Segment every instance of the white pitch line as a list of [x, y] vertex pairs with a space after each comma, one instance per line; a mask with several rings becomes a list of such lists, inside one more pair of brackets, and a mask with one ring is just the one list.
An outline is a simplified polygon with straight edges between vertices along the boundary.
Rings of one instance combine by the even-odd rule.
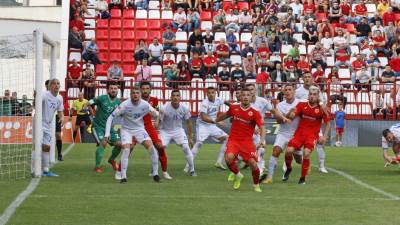
[[351, 181], [367, 189], [369, 189], [371, 190], [387, 197], [391, 200], [400, 200], [400, 197], [373, 186], [370, 185], [358, 179], [351, 175], [339, 170], [337, 170], [333, 168], [326, 167], [329, 171], [333, 171], [332, 172], [342, 176]]
[[[18, 207], [23, 203], [36, 188], [40, 182], [41, 178], [40, 177], [38, 178], [33, 178], [30, 183], [25, 190], [18, 195], [15, 199], [6, 209], [0, 217], [0, 225], [5, 225], [11, 217], [15, 212]], [[75, 144], [76, 143], [73, 143], [63, 152], [65, 156], [66, 155], [71, 151]], [[57, 164], [58, 162], [57, 160], [53, 165], [53, 166]]]

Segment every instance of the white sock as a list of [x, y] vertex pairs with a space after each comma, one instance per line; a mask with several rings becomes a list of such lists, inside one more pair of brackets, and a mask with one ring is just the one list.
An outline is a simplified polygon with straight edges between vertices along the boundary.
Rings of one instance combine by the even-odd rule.
[[193, 156], [194, 159], [198, 153], [201, 147], [202, 143], [203, 142], [196, 142], [191, 151]]
[[152, 176], [158, 175], [159, 159], [158, 154], [154, 146], [151, 146], [149, 149], [149, 151], [152, 163]]
[[130, 152], [129, 148], [125, 148], [127, 149], [122, 149], [121, 160], [121, 177], [122, 179], [127, 178], [127, 172], [129, 161], [129, 156]]
[[278, 159], [277, 157], [271, 155], [269, 162], [268, 178], [272, 178], [274, 173], [274, 171], [276, 167]]
[[191, 151], [189, 146], [187, 145], [189, 144], [184, 144], [183, 146], [182, 144], [182, 149], [184, 153], [187, 163], [189, 166], [189, 172], [193, 172], [194, 170], [194, 157], [192, 151]]
[[265, 167], [265, 159], [264, 161], [265, 150], [264, 148], [261, 148], [257, 149], [257, 155], [259, 159], [259, 161], [257, 163], [260, 170], [262, 173], [262, 171]]
[[325, 155], [324, 146], [319, 144], [317, 144], [317, 151], [320, 165], [320, 169], [322, 167], [326, 167], [324, 166], [325, 164], [324, 165], [325, 159]]
[[43, 150], [42, 155], [42, 167], [44, 172], [48, 172], [49, 170], [50, 155], [49, 152], [44, 152]]
[[220, 151], [218, 155], [217, 162], [218, 163], [222, 164], [224, 160], [224, 157], [226, 148], [227, 140], [225, 140], [222, 144], [220, 148]]

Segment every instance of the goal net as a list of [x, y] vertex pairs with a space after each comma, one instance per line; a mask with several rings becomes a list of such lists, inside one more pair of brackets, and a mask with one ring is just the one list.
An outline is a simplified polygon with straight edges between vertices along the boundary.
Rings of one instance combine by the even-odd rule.
[[[0, 179], [19, 179], [31, 176], [31, 151], [36, 148], [33, 145], [33, 125], [35, 110], [33, 102], [33, 97], [34, 90], [44, 90], [45, 86], [44, 81], [50, 78], [51, 72], [55, 67], [55, 61], [51, 59], [55, 47], [46, 43], [41, 32], [36, 30], [33, 34], [6, 36], [0, 36]], [[39, 82], [42, 84], [39, 88], [34, 86]]]

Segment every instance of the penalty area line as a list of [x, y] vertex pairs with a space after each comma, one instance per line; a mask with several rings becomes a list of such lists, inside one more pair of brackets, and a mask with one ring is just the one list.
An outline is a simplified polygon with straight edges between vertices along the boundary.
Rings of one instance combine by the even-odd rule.
[[[5, 225], [9, 220], [16, 210], [29, 196], [37, 187], [40, 182], [41, 178], [40, 177], [38, 178], [33, 178], [25, 190], [19, 194], [9, 206], [8, 206], [0, 217], [0, 225]], [[75, 145], [75, 143], [73, 143], [63, 152], [65, 156], [66, 155], [70, 152]], [[53, 165], [53, 166], [57, 164], [58, 162], [57, 160]]]

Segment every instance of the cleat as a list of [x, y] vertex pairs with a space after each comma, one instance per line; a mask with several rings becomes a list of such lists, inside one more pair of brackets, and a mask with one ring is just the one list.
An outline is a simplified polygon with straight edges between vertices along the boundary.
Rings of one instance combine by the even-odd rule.
[[186, 174], [187, 173], [189, 172], [189, 166], [187, 163], [185, 167], [183, 170]]
[[265, 174], [261, 174], [260, 177], [260, 183], [262, 183], [266, 178], [267, 180], [267, 174], [263, 173]]
[[284, 174], [282, 178], [282, 181], [286, 182], [289, 178], [290, 172], [291, 174], [292, 169], [290, 169], [288, 168]]
[[115, 174], [114, 178], [116, 179], [114, 180], [122, 180], [121, 172], [120, 171], [116, 171]]
[[58, 156], [58, 161], [64, 161], [63, 158], [63, 156], [61, 155]]
[[228, 176], [228, 180], [229, 182], [233, 182], [235, 179], [235, 174], [231, 172], [230, 172]]
[[94, 171], [97, 173], [103, 173], [104, 171], [105, 170], [101, 167], [95, 167]]
[[125, 178], [124, 178], [120, 180], [120, 184], [124, 184], [127, 183], [127, 179]]
[[272, 184], [273, 183], [273, 179], [272, 178], [268, 178], [262, 183], [267, 184]]
[[324, 167], [320, 167], [319, 170], [321, 173], [327, 174], [328, 172], [326, 168]]
[[153, 178], [154, 181], [158, 183], [160, 182], [160, 176], [158, 175], [154, 175]]
[[227, 169], [222, 163], [218, 162], [216, 162], [215, 165], [216, 168], [223, 170], [227, 170]]
[[115, 160], [108, 160], [108, 163], [111, 164], [112, 167], [114, 171], [119, 171], [120, 166], [119, 165]]
[[235, 175], [234, 185], [233, 186], [234, 189], [237, 190], [240, 188], [241, 184], [241, 182], [244, 177], [242, 174], [237, 174], [239, 175]]
[[190, 176], [195, 177], [197, 177], [197, 175], [195, 171], [191, 171], [193, 172], [190, 172]]
[[164, 179], [170, 180], [174, 179], [167, 173], [169, 172], [163, 172], [163, 175]]
[[60, 176], [50, 171], [46, 172], [43, 172], [43, 176], [46, 177], [56, 177]]
[[298, 184], [305, 185], [306, 184], [305, 179], [305, 177], [301, 177], [298, 182]]
[[254, 191], [260, 193], [262, 192], [262, 189], [261, 189], [259, 184], [255, 185], [254, 186]]

